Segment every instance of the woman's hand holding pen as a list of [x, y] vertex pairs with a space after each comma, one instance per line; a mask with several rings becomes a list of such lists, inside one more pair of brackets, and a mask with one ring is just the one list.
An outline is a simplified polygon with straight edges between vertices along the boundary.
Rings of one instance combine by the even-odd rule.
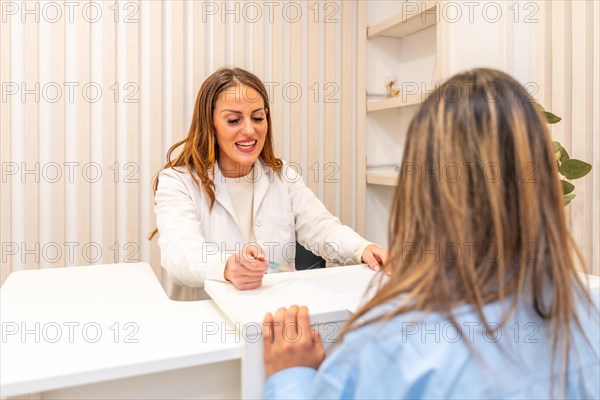
[[237, 289], [244, 290], [254, 289], [260, 287], [262, 283], [262, 279], [268, 267], [268, 262], [265, 260], [263, 250], [256, 244], [249, 244], [237, 253], [229, 257], [226, 264], [224, 273], [225, 279], [233, 284]]

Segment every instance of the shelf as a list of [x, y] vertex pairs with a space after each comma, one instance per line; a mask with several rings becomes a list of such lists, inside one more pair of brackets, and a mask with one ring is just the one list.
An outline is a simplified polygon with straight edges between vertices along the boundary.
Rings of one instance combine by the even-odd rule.
[[407, 96], [401, 94], [400, 96], [377, 100], [367, 100], [367, 112], [371, 112], [390, 109], [411, 106], [420, 104], [423, 100], [421, 93], [411, 95]]
[[436, 24], [437, 20], [437, 12], [436, 7], [437, 1], [424, 1], [417, 3], [414, 2], [406, 3], [407, 7], [403, 7], [403, 11], [371, 27], [367, 27], [367, 37], [372, 38], [380, 36], [401, 38], [427, 28]]
[[376, 170], [367, 171], [366, 178], [368, 184], [388, 186], [396, 186], [398, 178], [399, 170], [391, 168], [386, 169]]

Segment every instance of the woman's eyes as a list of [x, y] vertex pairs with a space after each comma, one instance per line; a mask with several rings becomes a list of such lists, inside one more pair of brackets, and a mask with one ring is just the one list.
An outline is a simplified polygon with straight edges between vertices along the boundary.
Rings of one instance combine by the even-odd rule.
[[[242, 120], [240, 119], [230, 119], [226, 121], [228, 122], [228, 124], [232, 125], [236, 125]], [[254, 117], [256, 118], [251, 118], [256, 122], [260, 122], [264, 121], [265, 118], [263, 117]]]

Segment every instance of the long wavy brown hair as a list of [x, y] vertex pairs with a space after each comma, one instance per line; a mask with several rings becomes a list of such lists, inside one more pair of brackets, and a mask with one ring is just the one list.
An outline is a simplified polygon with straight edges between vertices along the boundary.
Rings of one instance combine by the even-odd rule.
[[[557, 165], [547, 125], [534, 100], [522, 85], [505, 73], [489, 69], [475, 69], [453, 77], [428, 96], [417, 112], [409, 127], [389, 224], [389, 262], [385, 267], [390, 279], [382, 280], [375, 296], [350, 318], [341, 336], [360, 327], [414, 311], [435, 312], [447, 315], [454, 322], [451, 311], [464, 304], [471, 304], [482, 323], [488, 325], [482, 308], [488, 303], [507, 300], [511, 306], [502, 319], [504, 324], [522, 300], [530, 301], [537, 314], [548, 323], [553, 336], [553, 355], [566, 356], [574, 325], [582, 329], [576, 311], [576, 295], [581, 293], [585, 303], [592, 305], [589, 294], [577, 272], [574, 257], [585, 265], [566, 226]], [[366, 314], [377, 307], [403, 298], [386, 315]]]
[[[221, 68], [206, 79], [199, 90], [195, 104], [193, 116], [187, 137], [176, 143], [168, 150], [164, 169], [180, 166], [185, 166], [198, 188], [205, 191], [209, 198], [211, 209], [215, 201], [214, 186], [214, 164], [219, 160], [219, 149], [215, 135], [213, 112], [221, 93], [230, 88], [239, 85], [250, 87], [258, 92], [263, 100], [268, 128], [263, 149], [260, 154], [260, 158], [280, 176], [283, 163], [274, 153], [273, 136], [268, 93], [262, 81], [255, 75], [245, 70], [238, 68]], [[154, 177], [153, 190], [155, 195], [158, 187], [158, 174]], [[183, 146], [178, 155], [172, 160], [172, 154], [179, 146]], [[148, 240], [152, 239], [159, 230], [155, 229], [148, 235]]]

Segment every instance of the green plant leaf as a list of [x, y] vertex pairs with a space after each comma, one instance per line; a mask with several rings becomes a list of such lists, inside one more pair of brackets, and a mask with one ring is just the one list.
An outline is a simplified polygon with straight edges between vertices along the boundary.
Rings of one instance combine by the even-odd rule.
[[546, 111], [544, 111], [543, 114], [545, 115], [547, 123], [551, 124], [555, 124], [561, 121], [563, 119], [550, 112]]
[[552, 143], [554, 147], [554, 152], [560, 152], [563, 147], [560, 143], [561, 142], [556, 141], [552, 141]]
[[562, 163], [567, 160], [571, 158], [570, 157], [567, 151], [563, 146], [562, 149], [561, 155], [559, 161]]
[[561, 163], [560, 168], [560, 173], [568, 179], [577, 179], [582, 177], [586, 175], [591, 171], [592, 167], [591, 165], [587, 163], [580, 160], [574, 159], [569, 159]]
[[575, 187], [573, 184], [565, 180], [561, 180], [562, 188], [564, 196], [570, 193], [573, 192], [573, 191]]
[[568, 205], [576, 196], [574, 193], [572, 193], [563, 196], [564, 206]]
[[548, 124], [554, 124], [560, 122], [562, 118], [557, 116], [551, 112], [545, 110], [545, 109], [540, 103], [536, 103], [538, 107], [538, 108], [544, 115]]
[[569, 159], [570, 157], [566, 149], [557, 141], [553, 141], [552, 144], [553, 142], [554, 151], [556, 159], [559, 161], [559, 168], [561, 163]]

